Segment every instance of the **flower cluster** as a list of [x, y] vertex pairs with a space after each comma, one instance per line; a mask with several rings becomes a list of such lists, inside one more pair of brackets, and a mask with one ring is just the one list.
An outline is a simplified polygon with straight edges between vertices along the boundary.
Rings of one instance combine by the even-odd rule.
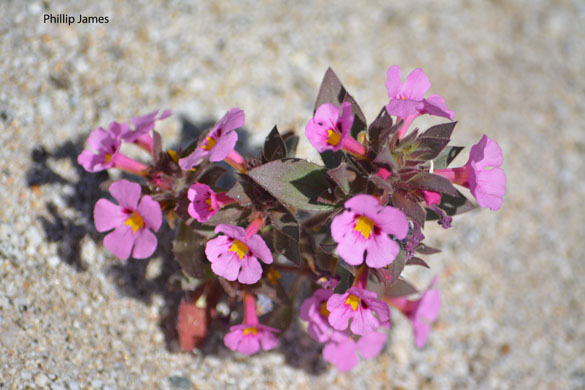
[[[470, 150], [468, 162], [460, 167], [448, 167], [463, 148], [449, 145], [455, 122], [442, 123], [422, 131], [409, 129], [418, 116], [429, 115], [454, 120], [454, 113], [439, 94], [424, 97], [432, 85], [422, 69], [414, 69], [403, 82], [400, 66], [388, 68], [386, 86], [389, 99], [369, 126], [361, 109], [330, 68], [325, 75], [315, 109], [305, 128], [305, 136], [322, 155], [324, 166], [294, 157], [299, 138], [292, 132], [281, 134], [275, 126], [267, 137], [260, 156], [244, 157], [237, 152], [238, 130], [246, 124], [244, 111], [232, 107], [212, 128], [188, 145], [164, 151], [156, 124], [172, 114], [167, 110], [133, 118], [127, 123], [112, 122], [107, 130], [99, 126], [88, 137], [89, 148], [79, 155], [78, 161], [89, 173], [116, 168], [141, 177], [139, 181], [120, 180], [110, 184], [109, 191], [114, 201], [103, 198], [94, 205], [95, 230], [107, 233], [103, 245], [118, 259], [147, 259], [155, 253], [158, 243], [156, 235], [165, 219], [175, 234], [173, 253], [182, 270], [175, 276], [187, 294], [179, 307], [177, 330], [182, 348], [187, 351], [201, 344], [212, 328], [223, 330], [225, 346], [246, 356], [278, 347], [280, 337], [299, 313], [310, 337], [323, 345], [323, 358], [344, 372], [353, 369], [362, 359], [373, 359], [385, 348], [392, 309], [403, 315], [413, 324], [415, 346], [422, 348], [427, 342], [433, 322], [438, 318], [441, 300], [436, 277], [422, 293], [401, 276], [406, 266], [430, 266], [420, 257], [439, 251], [424, 244], [424, 223], [435, 220], [446, 229], [452, 225], [454, 216], [476, 207], [456, 186], [467, 188], [479, 206], [496, 210], [501, 207], [506, 185], [500, 146], [485, 135]], [[143, 149], [152, 156], [148, 162], [136, 161], [121, 152], [127, 144]], [[222, 301], [229, 312], [215, 308]]]

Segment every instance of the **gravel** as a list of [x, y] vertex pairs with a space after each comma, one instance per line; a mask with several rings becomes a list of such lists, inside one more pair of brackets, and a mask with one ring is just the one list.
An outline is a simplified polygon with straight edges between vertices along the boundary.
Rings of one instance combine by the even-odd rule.
[[[580, 0], [442, 1], [337, 1], [263, 2], [113, 1], [0, 1], [0, 134], [0, 202], [0, 366], [0, 389], [261, 389], [265, 388], [478, 389], [585, 389], [584, 225], [585, 168], [585, 77], [585, 6]], [[250, 143], [259, 143], [274, 125], [303, 134], [323, 73], [331, 65], [371, 119], [386, 101], [385, 71], [395, 63], [407, 71], [421, 66], [433, 81], [432, 92], [440, 94], [458, 115], [454, 143], [471, 146], [485, 133], [499, 142], [504, 151], [508, 191], [501, 211], [482, 210], [457, 218], [448, 233], [433, 225], [425, 230], [430, 244], [444, 251], [427, 259], [433, 271], [408, 274], [422, 288], [437, 272], [445, 306], [425, 348], [417, 350], [407, 321], [395, 314], [386, 352], [345, 375], [319, 360], [319, 351], [298, 326], [292, 329], [278, 350], [249, 358], [227, 352], [217, 334], [201, 352], [180, 353], [172, 327], [173, 311], [180, 296], [165, 289], [168, 266], [168, 247], [162, 247], [149, 265], [140, 261], [118, 262], [104, 248], [90, 221], [94, 202], [103, 194], [98, 186], [107, 176], [83, 172], [74, 161], [91, 129], [158, 108], [172, 108], [175, 114], [159, 126], [166, 146], [172, 146], [193, 129], [215, 121], [232, 106], [244, 108]], [[43, 24], [44, 13], [109, 16], [109, 24]], [[318, 156], [304, 139], [299, 147], [304, 156], [318, 162]], [[420, 127], [437, 122], [420, 120]]]

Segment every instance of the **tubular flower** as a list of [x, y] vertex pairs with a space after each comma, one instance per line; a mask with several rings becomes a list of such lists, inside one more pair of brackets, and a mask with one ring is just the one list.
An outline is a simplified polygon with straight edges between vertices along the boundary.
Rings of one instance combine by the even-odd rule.
[[103, 232], [115, 229], [104, 238], [104, 244], [108, 250], [121, 259], [127, 259], [131, 253], [133, 258], [142, 259], [151, 256], [157, 247], [157, 239], [152, 230], [158, 231], [162, 223], [162, 214], [160, 205], [149, 196], [145, 195], [140, 200], [141, 188], [139, 184], [125, 180], [120, 180], [110, 185], [110, 192], [117, 201], [117, 205], [105, 199], [99, 199], [94, 208], [94, 219], [97, 232]]
[[165, 110], [158, 116], [159, 110], [156, 110], [151, 113], [143, 116], [135, 117], [131, 119], [134, 128], [127, 127], [125, 132], [122, 135], [122, 139], [127, 142], [133, 142], [150, 152], [153, 150], [153, 139], [149, 133], [155, 126], [155, 121], [165, 119], [170, 116], [172, 112], [169, 110]]
[[206, 222], [214, 215], [215, 215], [222, 206], [235, 202], [236, 201], [222, 193], [215, 193], [208, 185], [201, 183], [196, 183], [191, 185], [188, 191], [188, 198], [191, 202], [188, 207], [188, 214], [200, 222]]
[[434, 173], [441, 175], [451, 180], [454, 184], [458, 184], [469, 188], [471, 192], [481, 207], [488, 208], [495, 211], [501, 207], [506, 190], [506, 176], [501, 166], [503, 161], [502, 150], [496, 142], [485, 135], [483, 135], [479, 142], [471, 148], [468, 162], [463, 167], [455, 168], [450, 168], [435, 170]]
[[322, 289], [317, 289], [311, 297], [306, 299], [301, 306], [300, 311], [300, 318], [305, 321], [308, 321], [308, 325], [307, 332], [313, 339], [319, 342], [324, 342], [328, 341], [330, 337], [330, 333], [332, 329], [328, 321], [329, 312], [327, 308], [327, 301], [333, 294], [332, 290]]
[[372, 332], [363, 336], [356, 342], [345, 332], [334, 332], [331, 337], [331, 341], [327, 343], [323, 350], [323, 359], [335, 365], [338, 370], [343, 372], [350, 371], [359, 363], [358, 350], [363, 358], [369, 360], [377, 356], [382, 350], [387, 340], [387, 335], [381, 332]]
[[411, 323], [414, 331], [415, 341], [417, 348], [422, 348], [427, 341], [430, 331], [430, 324], [435, 321], [438, 317], [441, 305], [440, 291], [434, 288], [437, 278], [435, 277], [429, 287], [422, 295], [420, 299], [412, 301], [401, 298], [389, 299], [390, 304], [401, 310]]
[[253, 234], [247, 239], [245, 229], [237, 226], [225, 224], [220, 224], [215, 229], [215, 233], [225, 233], [207, 242], [205, 252], [207, 257], [212, 264], [211, 267], [214, 273], [228, 280], [233, 281], [237, 280], [244, 284], [253, 284], [260, 280], [262, 273], [262, 268], [257, 258], [270, 265], [273, 261], [272, 253], [262, 238], [257, 234]]
[[[376, 299], [377, 294], [362, 288], [356, 287], [352, 287], [343, 294], [333, 294], [327, 301], [326, 308], [330, 313], [328, 319], [329, 323], [334, 329], [342, 331], [346, 329], [351, 318], [352, 322], [350, 328], [353, 333], [359, 335], [365, 335], [374, 331], [381, 325], [389, 321], [389, 309], [387, 304], [383, 300]], [[377, 314], [378, 318], [373, 314]]]
[[184, 170], [189, 170], [199, 163], [202, 158], [209, 157], [210, 162], [217, 162], [226, 159], [234, 150], [235, 145], [238, 139], [238, 135], [234, 130], [243, 126], [245, 122], [245, 116], [243, 111], [238, 108], [231, 108], [225, 115], [212, 129], [205, 138], [190, 155], [179, 160], [180, 167]]
[[339, 108], [330, 103], [322, 104], [316, 111], [314, 116], [307, 124], [305, 130], [305, 134], [313, 146], [320, 152], [327, 150], [337, 151], [341, 149], [344, 142], [350, 135], [350, 131], [353, 124], [354, 118], [351, 108], [351, 103], [345, 102], [341, 105], [341, 113]]
[[411, 72], [402, 84], [401, 79], [402, 75], [400, 66], [393, 65], [388, 69], [386, 85], [390, 102], [386, 105], [386, 109], [389, 114], [406, 119], [411, 116], [415, 115], [417, 116], [426, 113], [432, 115], [444, 117], [452, 120], [454, 117], [454, 112], [448, 109], [443, 98], [439, 95], [433, 95], [426, 99], [424, 97], [425, 93], [430, 89], [431, 85], [430, 81], [422, 69], [418, 68]]
[[334, 240], [338, 243], [337, 252], [349, 265], [360, 265], [365, 261], [369, 267], [378, 268], [386, 266], [392, 262], [400, 250], [400, 246], [387, 235], [390, 234], [400, 240], [404, 239], [408, 233], [409, 225], [407, 218], [402, 211], [393, 207], [380, 205], [378, 199], [370, 195], [360, 194], [352, 198], [345, 203], [346, 210], [341, 214], [335, 217], [331, 225], [331, 233]]

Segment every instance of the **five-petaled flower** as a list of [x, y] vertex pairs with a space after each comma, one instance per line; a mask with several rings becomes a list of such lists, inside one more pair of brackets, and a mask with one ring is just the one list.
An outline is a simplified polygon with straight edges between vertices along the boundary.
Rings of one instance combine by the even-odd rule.
[[411, 323], [413, 327], [415, 339], [415, 343], [418, 348], [422, 348], [427, 340], [431, 329], [430, 324], [435, 321], [438, 317], [441, 305], [440, 291], [434, 287], [438, 279], [435, 277], [428, 288], [418, 300], [411, 301], [404, 298], [398, 298], [388, 299], [389, 303], [400, 310], [408, 319]]
[[407, 218], [403, 212], [396, 208], [389, 206], [382, 206], [373, 195], [361, 194], [353, 197], [345, 203], [345, 211], [333, 219], [331, 226], [331, 233], [334, 240], [338, 243], [337, 252], [349, 265], [360, 265], [365, 261], [369, 267], [378, 268], [386, 266], [392, 262], [400, 250], [400, 245], [388, 236], [389, 233], [400, 240], [404, 239], [408, 233], [409, 225]]
[[479, 142], [471, 148], [468, 162], [463, 167], [440, 169], [434, 171], [434, 173], [444, 176], [454, 183], [467, 187], [475, 198], [481, 207], [488, 208], [495, 211], [501, 207], [506, 190], [506, 176], [501, 166], [503, 161], [502, 150], [496, 142], [485, 135], [483, 135]]
[[243, 111], [238, 108], [231, 108], [220, 121], [218, 121], [202, 142], [197, 147], [191, 154], [186, 157], [179, 160], [180, 167], [184, 170], [189, 170], [198, 164], [201, 159], [208, 157], [210, 162], [218, 162], [225, 159], [233, 152], [238, 139], [238, 135], [234, 130], [243, 126], [245, 122], [245, 115]]
[[139, 184], [125, 180], [120, 180], [112, 184], [109, 189], [111, 194], [118, 203], [117, 205], [103, 198], [96, 203], [94, 211], [94, 220], [97, 231], [103, 232], [115, 229], [104, 237], [104, 246], [120, 259], [127, 259], [131, 253], [133, 258], [142, 259], [151, 256], [157, 247], [157, 238], [151, 230], [158, 231], [162, 223], [162, 214], [160, 205], [149, 196], [145, 195], [140, 200], [141, 188]]
[[215, 193], [208, 185], [198, 182], [192, 185], [191, 185], [188, 191], [188, 198], [190, 201], [188, 208], [189, 215], [200, 222], [207, 222], [212, 216], [216, 214], [221, 207], [235, 202], [235, 200], [222, 193]]
[[278, 346], [279, 342], [278, 338], [273, 334], [280, 331], [277, 329], [260, 324], [241, 324], [230, 327], [230, 332], [225, 335], [224, 339], [224, 343], [230, 350], [239, 352], [245, 355], [250, 355], [254, 354], [260, 350], [260, 346], [265, 351], [270, 350]]
[[[381, 325], [389, 322], [389, 310], [388, 306], [384, 301], [377, 299], [377, 293], [358, 287], [352, 287], [343, 294], [333, 294], [327, 301], [326, 308], [330, 313], [328, 317], [328, 321], [333, 328], [337, 330], [346, 330], [350, 319], [352, 320], [350, 328], [353, 333], [359, 335], [365, 335], [374, 331]], [[377, 314], [378, 318], [373, 314]]]
[[332, 329], [328, 321], [329, 312], [327, 308], [327, 301], [333, 294], [332, 290], [322, 289], [317, 289], [311, 297], [306, 299], [301, 306], [300, 311], [300, 318], [305, 321], [308, 321], [307, 333], [315, 340], [322, 343], [329, 340]]
[[215, 229], [215, 233], [225, 233], [207, 242], [205, 252], [211, 264], [212, 271], [216, 274], [223, 277], [228, 280], [233, 281], [237, 280], [244, 284], [253, 284], [260, 280], [262, 273], [262, 268], [258, 260], [270, 265], [273, 261], [272, 253], [260, 235], [254, 233], [247, 239], [245, 230], [241, 227], [227, 224], [219, 224]]
[[351, 137], [350, 132], [354, 120], [354, 116], [351, 109], [351, 103], [345, 101], [341, 106], [341, 113], [339, 108], [330, 103], [322, 104], [316, 111], [314, 117], [306, 124], [305, 133], [311, 144], [320, 152], [328, 150], [337, 151], [341, 149], [347, 137]]
[[387, 340], [387, 334], [375, 331], [361, 337], [356, 341], [346, 332], [334, 332], [331, 337], [331, 341], [327, 343], [323, 350], [323, 359], [335, 365], [338, 370], [342, 372], [349, 371], [355, 367], [359, 362], [358, 351], [364, 359], [372, 359], [378, 355], [382, 350]]

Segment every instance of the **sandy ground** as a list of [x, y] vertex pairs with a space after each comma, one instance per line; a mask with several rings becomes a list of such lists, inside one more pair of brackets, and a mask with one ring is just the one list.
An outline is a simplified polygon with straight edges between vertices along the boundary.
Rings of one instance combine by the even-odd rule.
[[[240, 1], [229, 2], [147, 1], [4, 1], [0, 2], [0, 262], [0, 389], [229, 389], [233, 388], [448, 389], [585, 389], [585, 257], [585, 180], [585, 97], [585, 4], [581, 1], [406, 1], [316, 2]], [[500, 212], [477, 211], [456, 219], [452, 230], [428, 227], [429, 242], [445, 251], [428, 259], [433, 270], [411, 275], [421, 288], [437, 272], [445, 307], [425, 349], [416, 350], [408, 323], [396, 315], [389, 344], [381, 356], [344, 375], [322, 362], [315, 344], [296, 327], [276, 351], [246, 358], [227, 352], [217, 337], [201, 353], [180, 353], [171, 327], [178, 296], [164, 287], [173, 266], [168, 259], [169, 245], [162, 245], [152, 262], [118, 262], [104, 248], [90, 221], [94, 201], [103, 195], [97, 187], [106, 175], [84, 173], [74, 162], [91, 128], [161, 108], [172, 108], [176, 114], [159, 127], [168, 146], [237, 105], [246, 111], [250, 142], [260, 142], [274, 124], [301, 132], [309, 118], [323, 72], [332, 65], [371, 120], [386, 101], [385, 70], [395, 63], [407, 71], [421, 66], [433, 81], [432, 92], [442, 94], [459, 121], [453, 142], [470, 147], [484, 133], [497, 140], [504, 150], [508, 192]], [[43, 24], [44, 13], [109, 17], [109, 24]], [[305, 140], [300, 146], [304, 156], [317, 159]]]

